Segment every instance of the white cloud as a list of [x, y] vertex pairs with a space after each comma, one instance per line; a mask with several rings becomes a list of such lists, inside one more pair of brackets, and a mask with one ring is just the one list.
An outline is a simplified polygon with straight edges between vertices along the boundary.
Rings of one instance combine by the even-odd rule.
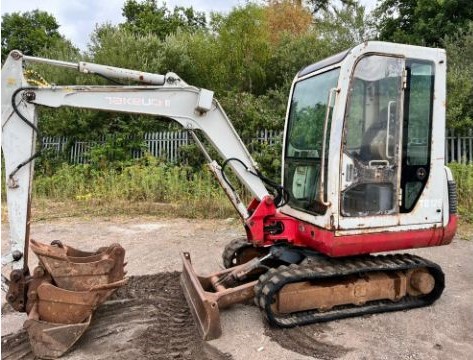
[[[81, 49], [85, 49], [91, 34], [97, 24], [102, 24], [108, 22], [113, 24], [117, 24], [123, 21], [122, 12], [122, 8], [125, 0], [108, 0], [104, 1], [90, 0], [2, 0], [1, 5], [1, 13], [23, 12], [38, 9], [53, 14], [60, 25], [59, 31]], [[167, 0], [166, 3], [169, 8], [174, 8], [174, 6], [181, 6], [188, 7], [193, 6], [195, 10], [204, 11], [208, 13], [214, 11], [227, 12], [234, 6], [245, 3], [245, 0], [232, 0], [226, 1], [204, 0], [191, 1], [189, 0]]]
[[54, 16], [60, 25], [59, 31], [75, 45], [82, 49], [85, 49], [90, 35], [94, 29], [96, 24], [108, 22], [115, 24], [123, 21], [121, 13], [124, 0], [109, 0], [105, 1], [85, 0], [71, 0], [67, 1], [61, 0], [45, 0], [41, 1], [35, 0], [3, 0], [1, 4], [1, 13], [23, 12], [37, 9], [48, 12]]

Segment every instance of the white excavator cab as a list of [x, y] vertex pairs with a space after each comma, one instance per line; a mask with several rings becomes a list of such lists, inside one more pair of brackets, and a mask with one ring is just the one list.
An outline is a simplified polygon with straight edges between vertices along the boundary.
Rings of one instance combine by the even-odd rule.
[[377, 42], [368, 42], [304, 68], [297, 74], [292, 86], [286, 120], [284, 146], [283, 185], [290, 195], [288, 204], [282, 208], [282, 212], [323, 228], [336, 229], [338, 234], [387, 231], [394, 228], [398, 231], [445, 226], [449, 220], [447, 182], [452, 176], [444, 165], [446, 59], [444, 50]]

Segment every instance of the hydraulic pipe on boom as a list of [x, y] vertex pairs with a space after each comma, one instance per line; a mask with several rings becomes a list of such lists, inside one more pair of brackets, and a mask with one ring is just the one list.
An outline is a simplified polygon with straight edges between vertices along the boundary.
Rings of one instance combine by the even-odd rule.
[[96, 74], [100, 76], [129, 81], [134, 81], [151, 85], [164, 85], [165, 81], [165, 76], [163, 75], [144, 72], [116, 67], [85, 62], [76, 63], [29, 56], [23, 56], [24, 61], [39, 63], [76, 70], [85, 74]]

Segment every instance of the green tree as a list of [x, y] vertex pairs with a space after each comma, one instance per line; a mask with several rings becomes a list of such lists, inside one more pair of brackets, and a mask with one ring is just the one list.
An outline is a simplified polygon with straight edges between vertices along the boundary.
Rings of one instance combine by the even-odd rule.
[[412, 44], [431, 46], [437, 46], [441, 44], [444, 37], [448, 35], [452, 35], [461, 30], [466, 30], [468, 27], [468, 22], [473, 19], [473, 7], [470, 0], [380, 0], [378, 6], [374, 12], [376, 24], [380, 39], [389, 41]]
[[271, 50], [271, 56], [268, 62], [267, 71], [267, 81], [271, 88], [280, 89], [287, 95], [294, 76], [304, 67], [342, 50], [336, 43], [335, 45], [328, 39], [321, 39], [315, 31], [298, 36], [292, 36], [288, 34], [283, 35], [278, 45]]
[[185, 8], [176, 6], [173, 11], [169, 10], [164, 3], [160, 6], [156, 0], [145, 0], [141, 2], [134, 0], [127, 0], [124, 5], [122, 14], [126, 18], [126, 22], [122, 26], [136, 34], [144, 35], [153, 34], [157, 35], [160, 39], [164, 39], [167, 35], [175, 33], [179, 29], [192, 32], [206, 27], [206, 20], [205, 13], [196, 11], [191, 7]]
[[149, 33], [143, 34], [137, 34], [132, 32], [126, 28], [109, 24], [104, 24], [96, 27], [95, 31], [91, 35], [91, 39], [88, 48], [88, 55], [91, 61], [101, 64], [105, 64], [119, 67], [139, 70], [154, 73], [160, 73], [162, 70], [162, 58], [161, 54], [163, 47], [162, 42], [156, 34]]
[[2, 38], [1, 42], [2, 60], [6, 57], [11, 50], [17, 49], [28, 55], [38, 55], [45, 48], [51, 48], [57, 41], [65, 41], [58, 30], [59, 25], [53, 15], [43, 11], [36, 10], [22, 13], [17, 12], [9, 14], [9, 13], [2, 15], [2, 21], [1, 28]]
[[444, 44], [447, 51], [448, 70], [447, 79], [447, 127], [461, 130], [466, 129], [473, 128], [473, 20], [466, 31], [461, 31], [456, 34], [445, 39]]
[[218, 58], [225, 64], [226, 72], [225, 86], [227, 90], [247, 91], [256, 94], [261, 94], [267, 89], [266, 76], [268, 61], [271, 52], [270, 43], [269, 28], [263, 7], [250, 3], [244, 7], [234, 8], [224, 20], [219, 28], [218, 41], [219, 49]]
[[[320, 11], [320, 10], [325, 11], [329, 11], [330, 7], [334, 7], [334, 3], [336, 3], [332, 0], [307, 0], [308, 5], [312, 8], [313, 13], [316, 13]], [[352, 5], [358, 2], [356, 1], [358, 0], [340, 0], [341, 1], [338, 1], [344, 5]], [[297, 3], [301, 4], [303, 0], [297, 0], [299, 1], [294, 1]]]
[[206, 31], [201, 30], [193, 33], [182, 31], [178, 31], [174, 34], [168, 36], [163, 43], [163, 70], [175, 72], [185, 80], [186, 82], [195, 86], [207, 88], [215, 91], [218, 97], [222, 95], [225, 85], [227, 70], [220, 56], [219, 47], [220, 45], [217, 37], [211, 35]]
[[319, 37], [323, 39], [327, 39], [336, 47], [341, 50], [349, 48], [361, 43], [374, 37], [365, 7], [355, 2], [347, 2], [339, 7], [333, 6], [330, 8], [320, 10], [315, 21], [315, 27]]

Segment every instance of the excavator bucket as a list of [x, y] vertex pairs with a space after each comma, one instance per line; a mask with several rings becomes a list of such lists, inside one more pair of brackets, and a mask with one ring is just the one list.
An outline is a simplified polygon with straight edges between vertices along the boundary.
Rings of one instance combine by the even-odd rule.
[[92, 316], [90, 315], [84, 322], [73, 324], [65, 324], [48, 322], [39, 320], [39, 315], [37, 311], [32, 311], [22, 327], [27, 331], [34, 355], [42, 359], [54, 359], [60, 357], [65, 353], [73, 346], [86, 330], [90, 324]]
[[228, 307], [233, 304], [245, 302], [254, 297], [254, 287], [256, 281], [240, 284], [234, 287], [225, 287], [220, 280], [233, 272], [238, 271], [239, 267], [236, 267], [217, 272], [205, 277], [197, 275], [192, 267], [190, 254], [186, 252], [181, 254], [183, 265], [183, 269], [180, 280], [184, 294], [199, 332], [204, 340], [212, 340], [220, 337], [222, 333], [220, 318], [220, 309]]
[[90, 324], [91, 316], [84, 322], [77, 324], [58, 324], [35, 320], [26, 320], [24, 327], [27, 331], [34, 355], [42, 359], [54, 359], [60, 357], [65, 353], [73, 346], [86, 330]]
[[125, 282], [124, 280], [110, 284], [108, 284], [109, 288], [104, 290], [100, 287], [93, 288], [87, 291], [71, 291], [60, 288], [48, 283], [41, 284], [37, 289], [37, 298], [36, 302], [38, 307], [38, 312], [42, 320], [50, 322], [55, 322], [63, 324], [68, 324], [79, 323], [83, 321], [88, 317], [92, 315], [92, 312], [108, 298], [112, 294], [114, 290], [112, 286], [118, 287], [122, 286]]
[[86, 252], [66, 246], [59, 242], [55, 242], [51, 245], [44, 244], [30, 239], [30, 248], [38, 256], [39, 264], [34, 270], [28, 286], [26, 310], [28, 314], [28, 320], [23, 324], [28, 333], [34, 354], [39, 357], [48, 359], [57, 358], [66, 352], [81, 336], [89, 326], [94, 310], [101, 304], [119, 287], [126, 283], [124, 267], [125, 250], [118, 244], [113, 244], [108, 247], [102, 248], [95, 252]]
[[108, 284], [123, 279], [124, 275], [124, 260], [125, 250], [118, 244], [113, 244], [108, 247], [100, 249], [94, 253], [84, 252], [64, 245], [60, 242], [53, 242], [54, 245], [43, 244], [31, 239], [30, 242], [30, 248], [38, 257], [41, 264], [45, 269], [53, 278], [58, 287], [68, 290], [76, 291], [87, 290], [94, 286]]

